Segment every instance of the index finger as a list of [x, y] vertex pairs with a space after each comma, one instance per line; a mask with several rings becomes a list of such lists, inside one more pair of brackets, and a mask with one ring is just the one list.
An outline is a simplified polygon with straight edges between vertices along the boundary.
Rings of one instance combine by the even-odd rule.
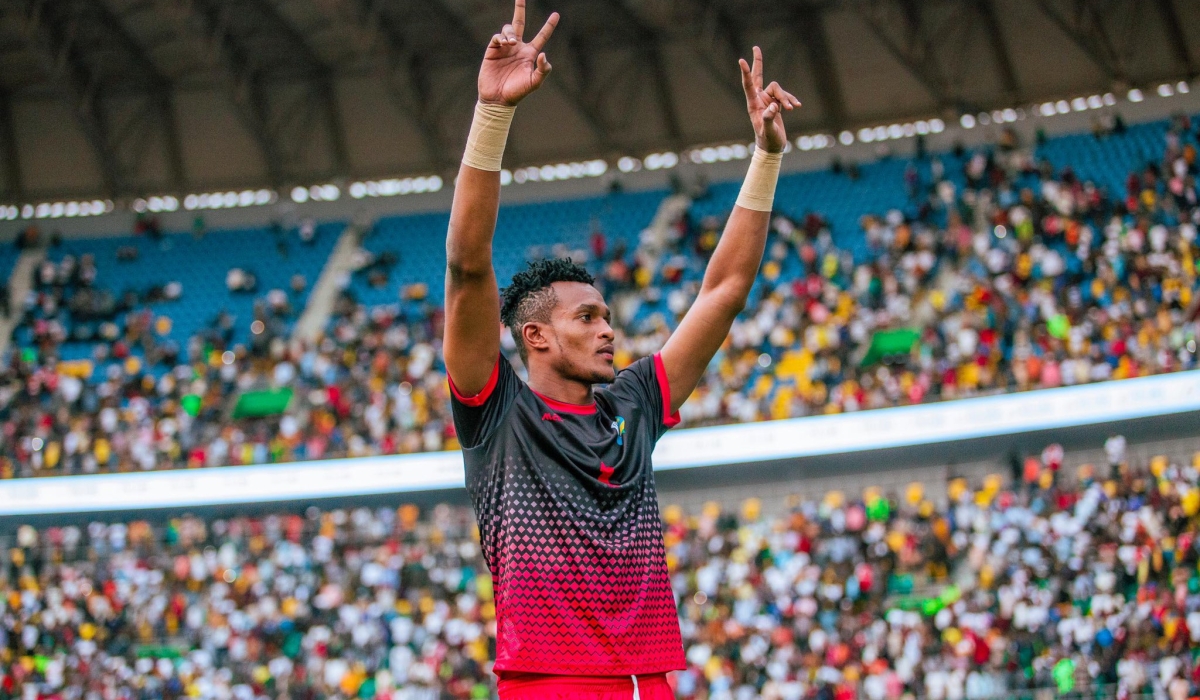
[[[761, 89], [763, 85], [763, 62], [761, 49], [757, 46], [753, 46], [753, 63], [751, 72], [753, 81], [755, 87]], [[520, 3], [524, 0], [518, 0]]]
[[526, 0], [515, 0], [515, 6], [512, 24], [516, 34], [519, 39], [523, 39], [523, 34], [525, 26], [525, 18]]

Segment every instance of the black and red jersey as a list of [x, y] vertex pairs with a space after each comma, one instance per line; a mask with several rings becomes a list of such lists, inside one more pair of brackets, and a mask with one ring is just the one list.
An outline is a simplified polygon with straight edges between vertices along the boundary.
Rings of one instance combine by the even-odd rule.
[[594, 405], [566, 404], [537, 394], [520, 379], [506, 360], [499, 359], [485, 388], [476, 397], [463, 397], [452, 384], [454, 422], [463, 447], [467, 488], [479, 520], [482, 551], [493, 576], [497, 622], [496, 671], [554, 674], [624, 675], [657, 673], [685, 668], [676, 604], [669, 581], [651, 457], [656, 441], [680, 419], [669, 412], [670, 395], [660, 356], [643, 358], [619, 373], [612, 384], [594, 392]]

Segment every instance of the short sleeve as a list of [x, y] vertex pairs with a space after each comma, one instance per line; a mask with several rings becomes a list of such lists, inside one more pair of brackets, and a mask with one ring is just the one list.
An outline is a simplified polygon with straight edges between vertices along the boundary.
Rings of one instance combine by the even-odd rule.
[[605, 390], [610, 396], [619, 400], [630, 401], [641, 404], [649, 409], [647, 413], [654, 417], [657, 428], [656, 439], [681, 421], [678, 412], [670, 412], [671, 400], [670, 389], [660, 354], [638, 360], [619, 373], [613, 383]]
[[522, 382], [506, 359], [499, 355], [490, 377], [482, 390], [474, 396], [464, 396], [456, 387], [452, 377], [448, 377], [451, 393], [451, 402], [455, 428], [460, 444], [468, 449], [479, 445], [500, 424], [520, 389]]

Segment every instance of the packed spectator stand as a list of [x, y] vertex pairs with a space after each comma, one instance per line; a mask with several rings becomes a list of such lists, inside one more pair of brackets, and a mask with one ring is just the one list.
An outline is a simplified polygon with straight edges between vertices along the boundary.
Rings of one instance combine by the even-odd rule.
[[[765, 514], [754, 498], [732, 509], [710, 503], [693, 513], [664, 501], [664, 528], [671, 581], [678, 601], [688, 668], [673, 675], [677, 697], [788, 700], [819, 698], [969, 700], [998, 697], [1187, 698], [1200, 692], [1199, 455], [1189, 463], [1158, 457], [1132, 464], [1111, 440], [1108, 463], [1078, 464], [1055, 446], [1028, 459], [1019, 478], [1006, 484], [999, 473], [970, 484], [960, 478], [947, 483], [948, 503], [934, 503], [918, 483], [892, 494], [870, 486], [861, 493], [830, 492], [817, 502], [794, 499], [779, 513]], [[400, 505], [370, 509], [296, 511], [225, 519], [185, 517], [19, 529], [8, 543], [0, 572], [7, 594], [0, 623], [0, 697], [125, 698], [487, 698], [495, 693], [489, 662], [495, 629], [491, 588], [472, 515], [465, 507]]]
[[[1022, 145], [1011, 131], [989, 148], [928, 154], [783, 176], [760, 281], [726, 345], [682, 413], [687, 425], [764, 420], [1049, 387], [1187, 369], [1195, 366], [1196, 157], [1197, 125], [1184, 117]], [[57, 240], [39, 271], [0, 377], [0, 473], [3, 477], [229, 465], [456, 448], [439, 351], [445, 214], [384, 218], [363, 232], [358, 270], [347, 278], [324, 337], [310, 344], [291, 339], [290, 330], [343, 225], [274, 224], [266, 230], [162, 233], [150, 218], [134, 237]], [[734, 183], [712, 185], [669, 226], [648, 226], [668, 192], [614, 193], [602, 198], [504, 207], [497, 235], [498, 275], [505, 279], [528, 257], [559, 254], [587, 260], [614, 310], [619, 366], [657, 350], [694, 295], [737, 188]], [[244, 414], [237, 402], [254, 391], [276, 408]], [[517, 362], [508, 334], [503, 335], [506, 352]]]

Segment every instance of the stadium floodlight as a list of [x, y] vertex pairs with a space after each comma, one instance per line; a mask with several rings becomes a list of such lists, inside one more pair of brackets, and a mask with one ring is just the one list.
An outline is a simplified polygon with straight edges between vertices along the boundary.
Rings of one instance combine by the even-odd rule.
[[501, 186], [507, 186], [513, 182], [513, 172], [507, 169], [502, 169], [500, 172], [500, 182]]
[[1132, 88], [1127, 94], [1127, 97], [1130, 102], [1138, 103], [1144, 100], [1144, 96], [1141, 90], [1136, 88]]
[[1105, 105], [1100, 95], [1092, 95], [1087, 98], [1087, 106], [1092, 109], [1098, 109]]
[[804, 151], [812, 150], [814, 146], [812, 137], [806, 135], [798, 138], [797, 141], [797, 147]]
[[960, 118], [960, 123], [963, 128], [969, 129], [974, 128], [976, 124], [976, 120], [974, 116], [970, 114], [963, 114]]
[[1103, 104], [1107, 106], [1114, 106], [1116, 103], [1116, 98], [1113, 93], [1109, 92], [1110, 93], [1105, 93], [1102, 97]]
[[1001, 113], [1005, 121], [1010, 122], [1015, 122], [1019, 116], [1016, 110], [1012, 108], [1005, 108]]
[[857, 135], [859, 140], [865, 143], [870, 143], [874, 141], [875, 137], [873, 129], [867, 128], [861, 128]]
[[1174, 95], [1174, 89], [1169, 83], [1165, 83], [1158, 86], [1157, 91], [1160, 96], [1165, 97], [1169, 97]]
[[1068, 101], [1064, 99], [1065, 100], [1060, 100], [1055, 103], [1055, 108], [1058, 114], [1066, 114], [1070, 112], [1070, 105]]
[[1088, 108], [1087, 100], [1083, 97], [1075, 97], [1071, 102], [1071, 106], [1074, 111], [1086, 111]]
[[904, 127], [900, 124], [892, 124], [887, 127], [887, 134], [890, 139], [898, 139], [905, 136]]
[[1176, 91], [1180, 94], [1187, 94], [1190, 92], [1190, 88], [1189, 84], [1185, 81], [1179, 81], [1175, 87]]
[[848, 130], [843, 130], [839, 135], [839, 141], [844, 145], [849, 145], [853, 144], [855, 140], [855, 136], [852, 132]]
[[[634, 172], [641, 169], [641, 163], [638, 159], [628, 156], [624, 156], [618, 160], [618, 169], [623, 173]], [[715, 161], [715, 153], [714, 151], [712, 160], [705, 159], [705, 162], [711, 162]], [[712, 149], [705, 149], [706, 151]]]
[[929, 121], [931, 132], [935, 134], [942, 133], [945, 129], [945, 124], [943, 120], [939, 118], [935, 118]]
[[307, 189], [302, 187], [297, 186], [291, 190], [291, 197], [294, 202], [299, 203], [307, 202], [309, 198], [309, 194]]

